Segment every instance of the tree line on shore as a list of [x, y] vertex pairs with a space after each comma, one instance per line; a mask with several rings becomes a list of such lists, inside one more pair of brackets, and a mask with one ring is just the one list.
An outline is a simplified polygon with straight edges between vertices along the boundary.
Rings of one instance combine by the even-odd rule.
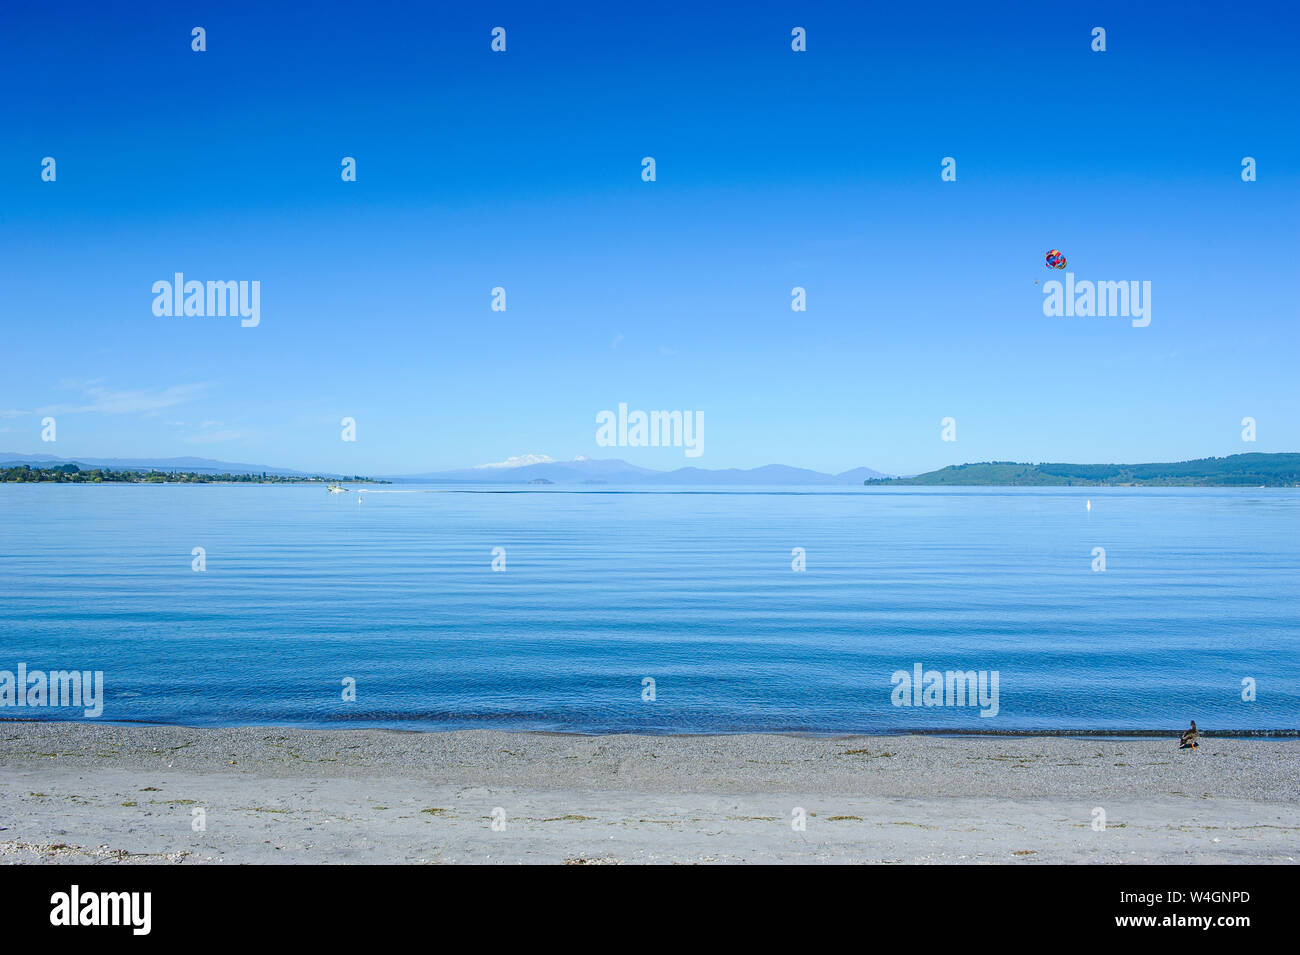
[[865, 485], [962, 486], [1245, 486], [1300, 487], [1300, 453], [1245, 453], [1219, 458], [1207, 458], [1181, 462], [1136, 464], [1094, 464], [986, 462], [957, 465], [906, 478], [865, 480]]
[[95, 468], [83, 469], [74, 463], [45, 467], [24, 465], [0, 466], [0, 483], [254, 483], [281, 484], [304, 483], [332, 483], [342, 480], [354, 482], [371, 482], [370, 478], [355, 476], [348, 478], [328, 478], [321, 476], [286, 476], [262, 473], [222, 474], [198, 472]]

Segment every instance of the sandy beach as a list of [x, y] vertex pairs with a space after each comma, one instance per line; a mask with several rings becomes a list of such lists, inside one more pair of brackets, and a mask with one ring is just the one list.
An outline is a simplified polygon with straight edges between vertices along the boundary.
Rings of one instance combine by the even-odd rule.
[[[695, 737], [579, 736], [473, 731], [429, 733], [261, 728], [192, 729], [182, 727], [0, 722], [0, 861], [8, 863], [570, 863], [1294, 863], [1300, 851], [1300, 740], [1203, 739], [1200, 749], [1179, 751], [1176, 740], [1142, 739], [728, 736]], [[1095, 829], [1096, 810], [1105, 810], [1105, 829]], [[803, 810], [806, 828], [795, 828], [796, 810]]]

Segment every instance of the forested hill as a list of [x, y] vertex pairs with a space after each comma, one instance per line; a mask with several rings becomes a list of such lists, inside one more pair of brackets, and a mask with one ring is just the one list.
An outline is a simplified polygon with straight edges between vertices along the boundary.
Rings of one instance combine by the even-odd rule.
[[908, 478], [865, 480], [865, 485], [968, 486], [1126, 486], [1300, 486], [1300, 453], [1249, 453], [1173, 463], [1121, 464], [1091, 464], [987, 462], [952, 466]]

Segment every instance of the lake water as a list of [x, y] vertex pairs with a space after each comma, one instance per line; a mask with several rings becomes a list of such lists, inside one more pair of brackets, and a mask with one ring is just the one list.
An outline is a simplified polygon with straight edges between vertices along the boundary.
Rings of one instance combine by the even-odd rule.
[[[103, 670], [105, 720], [437, 729], [475, 727], [593, 732], [888, 731], [915, 729], [1181, 729], [1194, 717], [1203, 730], [1300, 727], [1300, 491], [1289, 489], [1088, 489], [600, 490], [425, 493], [405, 484], [363, 494], [328, 495], [320, 486], [9, 485], [0, 485], [0, 670]], [[998, 671], [998, 713], [985, 718], [977, 706], [895, 706], [891, 675], [922, 670]], [[80, 709], [3, 709], [0, 718], [82, 718]], [[206, 550], [206, 571], [192, 570], [196, 546]], [[791, 570], [796, 547], [806, 551], [806, 571]], [[505, 548], [505, 571], [491, 570], [496, 547]], [[1255, 680], [1257, 699], [1243, 700], [1243, 679]], [[1105, 548], [1105, 572], [1093, 570], [1096, 547]], [[356, 702], [342, 699], [347, 678], [355, 680]], [[645, 678], [653, 679], [654, 701], [642, 699]]]

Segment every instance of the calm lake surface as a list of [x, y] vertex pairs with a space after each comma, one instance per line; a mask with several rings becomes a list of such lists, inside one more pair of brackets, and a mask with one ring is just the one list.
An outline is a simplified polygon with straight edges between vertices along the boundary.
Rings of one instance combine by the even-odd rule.
[[[1194, 717], [1203, 730], [1300, 727], [1300, 491], [1292, 489], [1123, 489], [565, 490], [429, 493], [412, 484], [332, 496], [318, 486], [76, 486], [0, 484], [0, 670], [103, 670], [104, 720], [437, 729], [480, 727], [588, 732], [891, 731], [914, 729], [1181, 729]], [[999, 672], [998, 715], [983, 718], [977, 706], [894, 706], [891, 673], [925, 669]], [[81, 709], [2, 709], [0, 718], [81, 718]], [[806, 550], [806, 572], [791, 570], [795, 547]], [[191, 569], [196, 546], [206, 550], [206, 572]], [[344, 678], [356, 680], [356, 702], [343, 700]], [[505, 571], [491, 570], [496, 547], [505, 548]], [[1257, 700], [1241, 699], [1246, 678], [1256, 681]], [[1096, 547], [1105, 548], [1105, 572], [1093, 571]], [[644, 678], [654, 679], [654, 701], [642, 700]]]

